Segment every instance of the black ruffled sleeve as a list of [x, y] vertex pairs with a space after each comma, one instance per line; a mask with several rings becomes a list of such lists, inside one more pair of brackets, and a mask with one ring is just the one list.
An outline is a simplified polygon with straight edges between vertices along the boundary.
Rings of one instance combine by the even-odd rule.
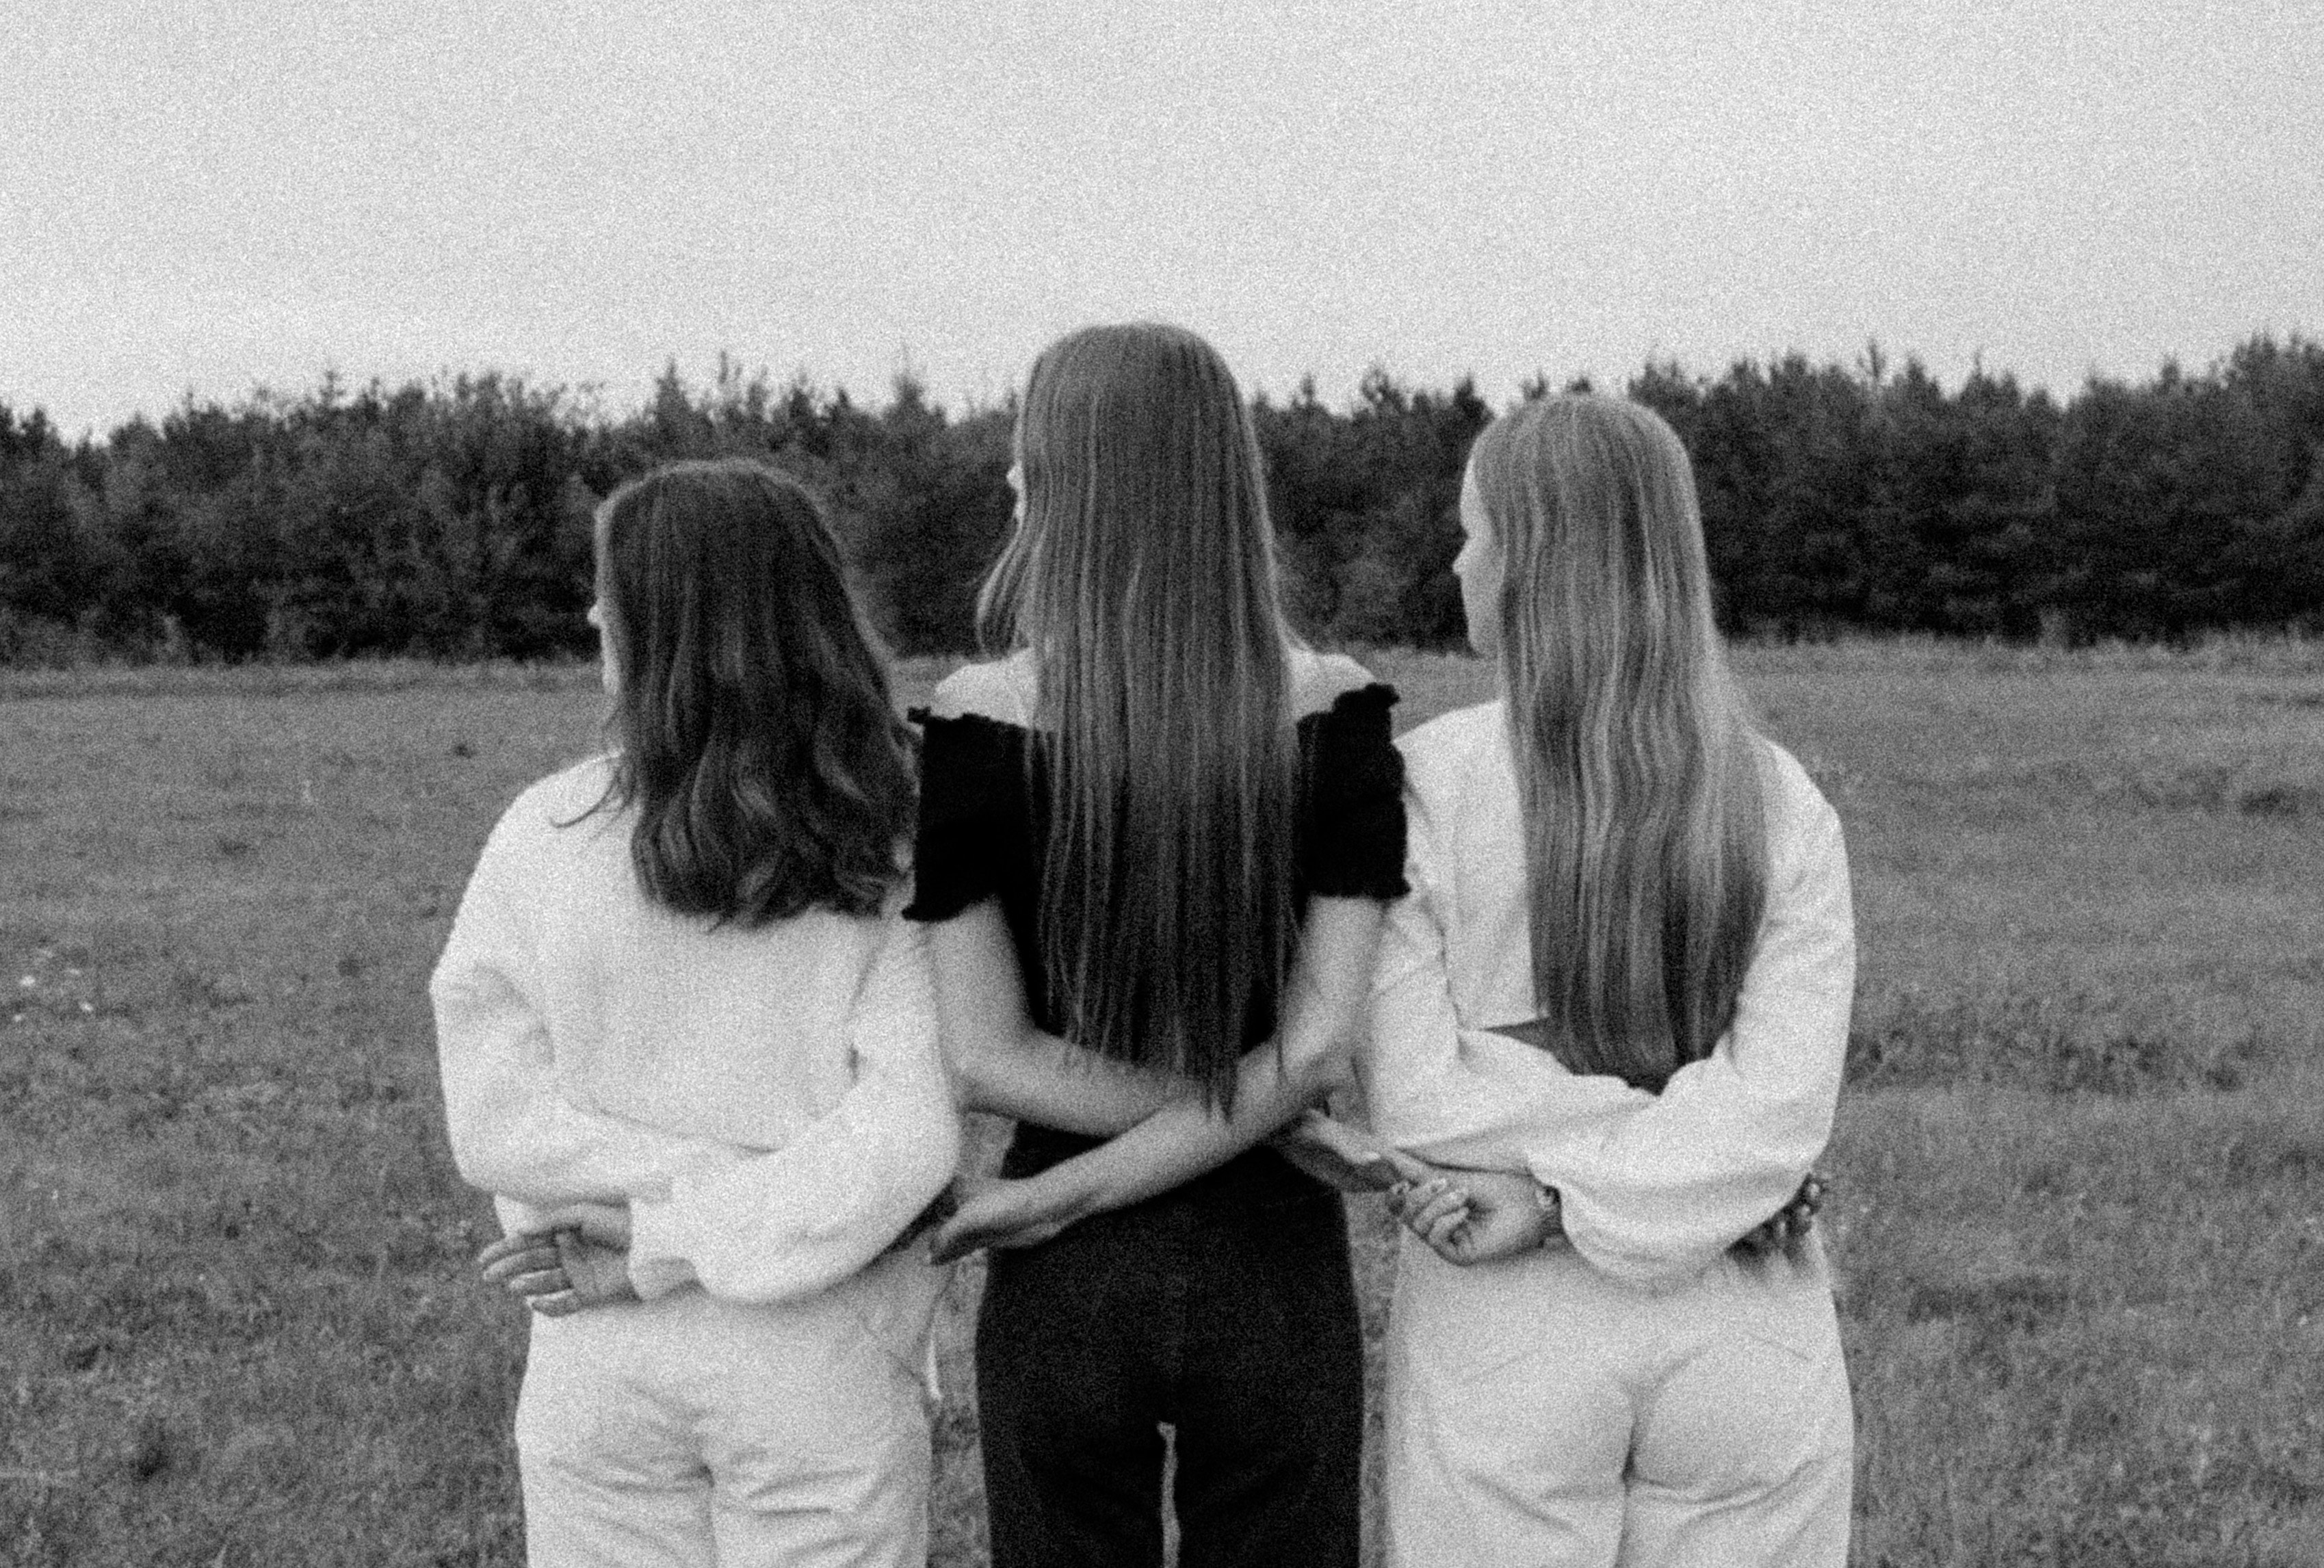
[[1392, 687], [1376, 683], [1341, 695], [1330, 709], [1301, 720], [1302, 752], [1306, 772], [1306, 794], [1300, 848], [1302, 878], [1311, 896], [1391, 899], [1405, 895], [1406, 818], [1403, 798], [1403, 761], [1391, 739], [1390, 712], [1398, 696]]
[[1010, 742], [1010, 727], [982, 716], [940, 717], [916, 707], [908, 715], [923, 727], [918, 809], [914, 853], [914, 899], [902, 912], [906, 918], [924, 922], [943, 921], [998, 893], [1006, 872], [1006, 857], [1021, 834], [1014, 830], [1023, 789], [1022, 761]]

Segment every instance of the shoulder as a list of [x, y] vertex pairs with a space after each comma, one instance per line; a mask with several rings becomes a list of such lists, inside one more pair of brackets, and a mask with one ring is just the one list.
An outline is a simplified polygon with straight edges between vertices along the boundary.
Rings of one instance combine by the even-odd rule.
[[1019, 725], [1030, 724], [1037, 684], [1029, 650], [1022, 650], [1005, 659], [965, 665], [938, 683], [925, 716], [940, 719], [976, 716]]
[[1407, 844], [1401, 759], [1392, 742], [1391, 714], [1397, 695], [1352, 659], [1296, 650], [1291, 667], [1305, 805], [1300, 860], [1312, 895], [1388, 901], [1409, 890], [1404, 870]]
[[[1303, 717], [1333, 709], [1343, 698], [1378, 685], [1371, 672], [1355, 659], [1344, 654], [1319, 653], [1305, 648], [1292, 649], [1289, 665], [1292, 711]], [[1380, 685], [1379, 690], [1389, 693], [1388, 700], [1393, 703], [1393, 689]]]
[[1364, 666], [1347, 655], [1318, 653], [1304, 648], [1293, 648], [1289, 663], [1291, 709], [1302, 731], [1329, 743], [1374, 740], [1385, 750], [1389, 741], [1391, 711], [1399, 698], [1395, 687], [1377, 680]]
[[1840, 841], [1840, 829], [1838, 814], [1806, 769], [1789, 750], [1764, 736], [1755, 736], [1770, 860], [1775, 863], [1796, 859]]
[[1502, 704], [1497, 700], [1450, 711], [1415, 727], [1397, 740], [1412, 790], [1425, 798], [1453, 792], [1480, 776], [1480, 764], [1507, 754], [1507, 733]]
[[1016, 716], [1019, 710], [995, 663], [967, 666], [939, 684], [928, 707], [913, 707], [907, 715], [920, 727], [918, 819], [924, 833], [932, 825], [961, 819], [976, 819], [1014, 797], [1011, 785], [1022, 779], [1033, 732]]
[[547, 873], [613, 826], [614, 814], [592, 812], [604, 799], [612, 777], [610, 755], [592, 758], [539, 780], [524, 789], [503, 813], [488, 835], [475, 873], [480, 880], [498, 884]]
[[587, 759], [532, 783], [518, 795], [502, 817], [499, 831], [516, 833], [544, 832], [565, 825], [586, 814], [604, 798], [612, 779], [613, 754], [605, 753]]

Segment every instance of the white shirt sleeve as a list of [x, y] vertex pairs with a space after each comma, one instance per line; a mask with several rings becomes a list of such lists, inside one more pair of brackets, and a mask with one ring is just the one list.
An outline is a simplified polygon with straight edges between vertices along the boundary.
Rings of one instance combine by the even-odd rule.
[[1435, 829], [1423, 803], [1407, 794], [1407, 896], [1388, 906], [1376, 968], [1369, 1039], [1358, 1057], [1359, 1076], [1374, 1131], [1390, 1141], [1434, 1163], [1483, 1169], [1533, 1169], [1536, 1154], [1587, 1136], [1609, 1115], [1649, 1105], [1655, 1097], [1612, 1076], [1576, 1076], [1546, 1053], [1491, 1031], [1462, 1028], [1452, 997], [1443, 924], [1437, 909], [1443, 888]]
[[668, 1201], [634, 1201], [630, 1273], [641, 1296], [655, 1296], [692, 1278], [721, 1298], [768, 1304], [811, 1295], [859, 1270], [879, 1255], [951, 1180], [960, 1157], [960, 1129], [939, 1051], [925, 935], [920, 927], [890, 919], [860, 986], [848, 1026], [857, 1079], [837, 1104], [779, 1150], [753, 1157], [718, 1172], [676, 1180]]
[[636, 1121], [577, 1106], [560, 1093], [539, 989], [526, 889], [539, 836], [519, 807], [503, 818], [488, 839], [430, 982], [449, 1137], [456, 1167], [465, 1179], [501, 1198], [503, 1222], [520, 1222], [525, 1211], [581, 1201], [616, 1203], [666, 1195], [675, 1179], [731, 1165], [742, 1153], [717, 1141], [669, 1133]]
[[1427, 1159], [1482, 1168], [1524, 1169], [1561, 1193], [1567, 1236], [1584, 1258], [1610, 1275], [1642, 1286], [1693, 1276], [1791, 1198], [1829, 1138], [1844, 1062], [1855, 967], [1847, 858], [1836, 816], [1811, 786], [1804, 799], [1786, 803], [1784, 842], [1772, 844], [1768, 906], [1732, 1026], [1706, 1059], [1683, 1066], [1656, 1096], [1603, 1075], [1573, 1076], [1547, 1053], [1496, 1033], [1459, 1028], [1445, 980], [1443, 927], [1414, 875], [1415, 895], [1391, 914], [1376, 996], [1370, 1102], [1381, 1133]]
[[1649, 1107], [1613, 1118], [1563, 1158], [1535, 1164], [1536, 1177], [1557, 1186], [1564, 1202], [1565, 1228], [1578, 1250], [1609, 1273], [1643, 1282], [1695, 1272], [1787, 1203], [1829, 1141], [1845, 1063], [1856, 965], [1851, 898], [1844, 845], [1836, 815], [1820, 797], [1812, 797], [1794, 841], [1775, 866], [1761, 933], [1740, 993], [1733, 1023], [1708, 1057], [1680, 1068]]

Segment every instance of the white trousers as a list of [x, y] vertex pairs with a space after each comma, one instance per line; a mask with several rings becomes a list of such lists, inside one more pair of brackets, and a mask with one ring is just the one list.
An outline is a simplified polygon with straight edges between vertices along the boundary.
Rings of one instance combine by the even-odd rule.
[[1613, 1282], [1565, 1248], [1469, 1268], [1454, 1267], [1405, 1236], [1387, 1344], [1386, 1560], [1392, 1568], [1840, 1568], [1847, 1555], [1852, 1478], [1852, 1412], [1826, 1265], [1812, 1241], [1807, 1260], [1747, 1266], [1726, 1260], [1678, 1289], [1650, 1293]]
[[539, 1568], [925, 1568], [931, 1449], [922, 1370], [928, 1328], [945, 1274], [910, 1257], [893, 1257], [807, 1300], [770, 1306], [721, 1303], [691, 1287], [658, 1300], [534, 1321], [516, 1422], [529, 1564]]

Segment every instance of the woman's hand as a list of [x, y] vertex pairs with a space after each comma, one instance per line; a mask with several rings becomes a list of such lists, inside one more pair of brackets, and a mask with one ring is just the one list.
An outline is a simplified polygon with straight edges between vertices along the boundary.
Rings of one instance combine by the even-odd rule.
[[1545, 1203], [1542, 1187], [1530, 1177], [1495, 1172], [1462, 1170], [1441, 1172], [1421, 1183], [1401, 1183], [1388, 1193], [1389, 1208], [1412, 1231], [1445, 1260], [1463, 1266], [1499, 1259], [1538, 1249], [1560, 1231], [1554, 1189]]
[[1091, 1211], [1088, 1199], [1061, 1181], [1049, 1179], [1051, 1172], [1022, 1179], [966, 1178], [955, 1184], [959, 1197], [958, 1210], [937, 1230], [931, 1251], [934, 1263], [945, 1264], [982, 1248], [1025, 1248], [1048, 1241]]
[[1303, 1172], [1342, 1191], [1351, 1193], [1385, 1192], [1397, 1185], [1427, 1181], [1434, 1167], [1391, 1145], [1385, 1144], [1313, 1107], [1268, 1140], [1277, 1155]]
[[1763, 1258], [1780, 1253], [1792, 1254], [1813, 1227], [1815, 1217], [1822, 1205], [1827, 1189], [1826, 1178], [1812, 1170], [1786, 1205], [1735, 1244], [1748, 1255]]
[[961, 1184], [956, 1180], [937, 1194], [882, 1250], [880, 1256], [884, 1257], [906, 1251], [934, 1232], [958, 1212], [962, 1195]]
[[533, 1310], [549, 1317], [566, 1315], [591, 1307], [639, 1299], [626, 1270], [631, 1222], [626, 1205], [579, 1204], [553, 1210], [484, 1250], [478, 1257], [486, 1282], [502, 1286]]

